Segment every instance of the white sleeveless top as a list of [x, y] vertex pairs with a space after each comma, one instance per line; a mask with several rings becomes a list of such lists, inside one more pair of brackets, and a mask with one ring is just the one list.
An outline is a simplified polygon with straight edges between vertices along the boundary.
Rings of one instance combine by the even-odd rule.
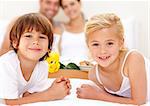
[[64, 33], [63, 31], [61, 38], [62, 36], [61, 41], [61, 54], [60, 61], [65, 64], [66, 64], [70, 62], [75, 62], [73, 63], [79, 64], [80, 61], [88, 60], [88, 54], [89, 56], [88, 49], [88, 48], [86, 44], [85, 36], [84, 32], [79, 33], [75, 33], [69, 32], [65, 30], [64, 29]]
[[61, 35], [54, 33], [54, 35], [52, 47], [52, 51], [59, 53], [59, 43], [60, 37]]
[[[128, 56], [132, 51], [137, 51], [133, 49], [133, 50], [128, 51], [126, 55], [125, 56], [121, 69], [121, 74], [123, 78], [123, 80], [121, 86], [119, 90], [114, 92], [114, 91], [107, 89], [104, 85], [105, 90], [110, 93], [113, 94], [115, 94], [119, 96], [127, 97], [131, 97], [131, 93], [130, 84], [129, 78], [127, 77], [123, 74], [123, 70], [126, 60]], [[98, 65], [96, 65], [96, 79], [97, 79], [99, 83], [103, 85], [100, 79], [98, 68]], [[146, 71], [148, 72], [148, 69], [149, 71], [147, 64], [146, 66]], [[148, 97], [150, 95], [148, 90]], [[146, 78], [149, 80], [150, 78], [150, 77]], [[150, 67], [150, 62], [149, 64], [149, 69]], [[148, 83], [149, 86], [149, 81]], [[146, 74], [148, 75], [148, 73]]]

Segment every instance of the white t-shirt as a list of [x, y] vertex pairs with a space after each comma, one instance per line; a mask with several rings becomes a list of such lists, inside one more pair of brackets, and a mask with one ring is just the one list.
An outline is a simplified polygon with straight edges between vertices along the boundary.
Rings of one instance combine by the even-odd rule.
[[41, 61], [36, 65], [29, 81], [26, 81], [23, 76], [22, 73], [20, 66], [20, 62], [16, 53], [12, 50], [7, 53], [1, 56], [0, 59], [0, 98], [3, 99], [15, 99], [21, 97], [23, 93], [25, 93], [27, 91], [31, 93], [35, 92], [39, 92], [47, 89], [50, 85], [48, 81], [48, 66], [46, 62], [45, 61]]

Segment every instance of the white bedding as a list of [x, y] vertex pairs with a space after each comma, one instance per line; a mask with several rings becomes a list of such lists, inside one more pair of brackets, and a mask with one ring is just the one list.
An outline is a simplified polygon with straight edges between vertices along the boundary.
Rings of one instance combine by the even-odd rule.
[[[81, 86], [81, 84], [95, 84], [89, 80], [77, 79], [70, 79], [72, 87], [71, 92], [71, 94], [63, 99], [64, 100], [51, 101], [47, 102], [43, 102], [28, 104], [22, 106], [134, 106], [132, 105], [123, 104], [115, 103], [107, 102], [95, 100], [82, 99], [78, 99], [76, 96], [76, 88]], [[50, 84], [53, 80], [55, 79], [50, 79]], [[147, 106], [149, 105], [144, 105]]]
[[[107, 102], [96, 100], [82, 99], [78, 99], [76, 96], [76, 88], [81, 86], [81, 84], [95, 84], [89, 80], [77, 79], [70, 79], [72, 87], [71, 92], [71, 94], [63, 99], [62, 100], [52, 101], [46, 102], [42, 102], [27, 104], [21, 106], [135, 106], [133, 105], [121, 104], [117, 103]], [[150, 106], [150, 103], [146, 103], [148, 104], [142, 105], [143, 106]], [[50, 83], [52, 83], [54, 79], [50, 79]], [[5, 106], [1, 104], [0, 104], [0, 106]]]

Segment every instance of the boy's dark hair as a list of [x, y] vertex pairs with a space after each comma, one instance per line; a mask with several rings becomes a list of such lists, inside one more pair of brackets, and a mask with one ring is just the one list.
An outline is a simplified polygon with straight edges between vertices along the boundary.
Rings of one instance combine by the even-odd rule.
[[[18, 18], [13, 25], [10, 31], [10, 42], [11, 48], [12, 46], [16, 53], [17, 51], [18, 50], [14, 47], [13, 46], [13, 42], [16, 42], [18, 47], [20, 41], [21, 35], [25, 32], [35, 30], [41, 32], [43, 34], [48, 36], [49, 43], [48, 47], [51, 51], [53, 41], [53, 37], [52, 26], [50, 22], [46, 17], [39, 13], [28, 13], [30, 14], [26, 14]], [[46, 56], [48, 56], [48, 54], [44, 54], [46, 55], [39, 60], [44, 60], [42, 59]]]

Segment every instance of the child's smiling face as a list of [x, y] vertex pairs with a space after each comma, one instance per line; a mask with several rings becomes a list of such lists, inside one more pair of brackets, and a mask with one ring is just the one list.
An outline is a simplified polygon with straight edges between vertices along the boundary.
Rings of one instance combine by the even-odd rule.
[[90, 34], [89, 33], [88, 40], [88, 45], [93, 58], [94, 58], [94, 60], [98, 62], [99, 65], [103, 67], [107, 67], [111, 65], [117, 58], [119, 55], [119, 51], [123, 44], [123, 41], [119, 39], [118, 34], [117, 36], [116, 26], [113, 26], [109, 28], [104, 28], [96, 31]]
[[[34, 30], [30, 31], [30, 32], [28, 31], [23, 33], [21, 36], [18, 47], [17, 48], [17, 53], [20, 58], [21, 58], [21, 57], [26, 59], [29, 60], [35, 61], [39, 61], [39, 59], [43, 57], [48, 51], [48, 36], [40, 33], [41, 32], [38, 32]], [[14, 48], [15, 46], [15, 41], [14, 43]]]

